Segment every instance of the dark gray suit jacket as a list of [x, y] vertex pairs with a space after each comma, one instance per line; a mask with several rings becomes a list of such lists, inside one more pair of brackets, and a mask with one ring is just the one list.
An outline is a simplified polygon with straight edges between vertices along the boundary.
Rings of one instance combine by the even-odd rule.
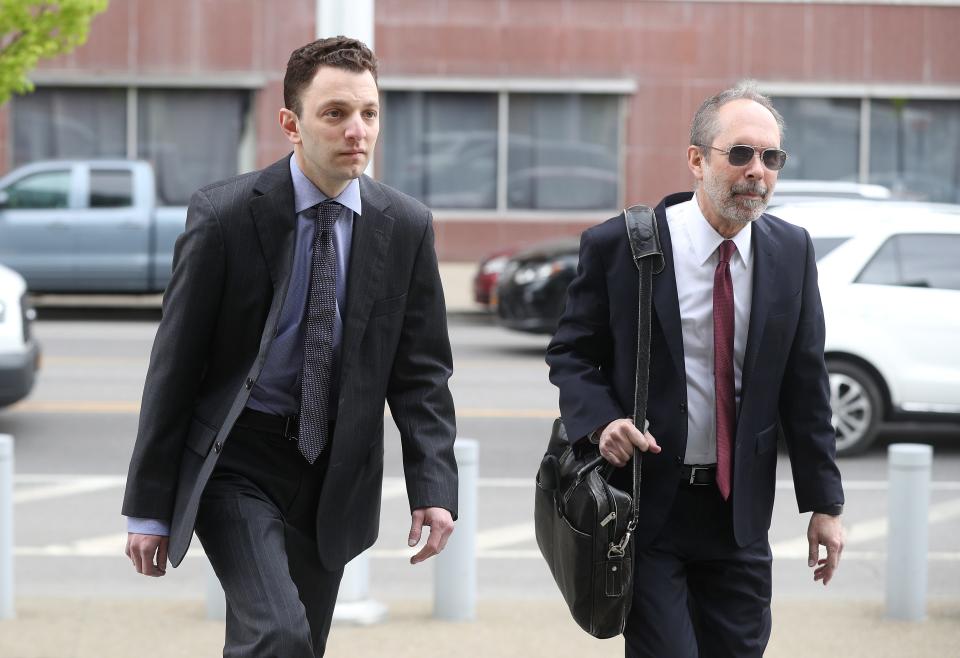
[[[191, 198], [185, 231], [177, 241], [172, 278], [164, 296], [163, 315], [152, 351], [143, 398], [137, 440], [131, 460], [122, 512], [127, 516], [170, 520], [169, 560], [176, 567], [187, 552], [202, 491], [261, 370], [276, 330], [293, 260], [296, 219], [288, 156], [266, 168], [202, 188]], [[383, 465], [384, 400], [388, 403], [401, 435], [405, 475], [411, 509], [436, 505], [457, 512], [457, 475], [453, 449], [455, 427], [453, 403], [447, 383], [453, 369], [430, 213], [424, 205], [363, 175], [360, 181], [363, 214], [354, 221], [344, 320], [339, 405], [327, 471], [317, 510], [319, 557], [326, 569], [338, 568], [374, 543], [378, 533]]]

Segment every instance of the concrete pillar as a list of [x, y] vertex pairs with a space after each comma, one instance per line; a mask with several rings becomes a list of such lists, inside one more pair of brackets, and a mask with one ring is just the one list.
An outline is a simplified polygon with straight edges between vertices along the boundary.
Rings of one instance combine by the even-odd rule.
[[460, 438], [454, 443], [459, 476], [458, 503], [458, 518], [455, 529], [444, 550], [435, 559], [433, 617], [449, 621], [467, 621], [475, 619], [477, 578], [477, 505], [479, 450], [477, 440]]
[[926, 598], [928, 574], [928, 515], [932, 456], [932, 446], [917, 444], [892, 444], [888, 450], [889, 485], [888, 496], [888, 532], [886, 606], [887, 617], [911, 621], [923, 620], [926, 615]]
[[13, 562], [14, 540], [14, 532], [13, 517], [14, 512], [13, 497], [14, 458], [13, 445], [13, 437], [5, 434], [0, 434], [0, 620], [15, 618], [14, 591], [14, 566]]

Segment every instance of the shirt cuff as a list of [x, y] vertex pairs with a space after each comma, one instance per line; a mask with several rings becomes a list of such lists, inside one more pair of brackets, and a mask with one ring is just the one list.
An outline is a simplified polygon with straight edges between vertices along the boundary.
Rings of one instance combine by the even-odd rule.
[[162, 520], [132, 517], [127, 517], [127, 532], [129, 533], [162, 536], [170, 536], [170, 524]]

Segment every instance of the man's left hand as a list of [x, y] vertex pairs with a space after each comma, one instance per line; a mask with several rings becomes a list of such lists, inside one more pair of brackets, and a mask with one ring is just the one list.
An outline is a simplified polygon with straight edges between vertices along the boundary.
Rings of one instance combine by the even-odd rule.
[[417, 564], [437, 554], [443, 550], [454, 529], [454, 522], [449, 511], [441, 507], [416, 508], [412, 514], [412, 522], [407, 544], [413, 548], [420, 542], [423, 526], [430, 526], [429, 535], [425, 546], [409, 560], [411, 564]]
[[[813, 513], [810, 520], [807, 533], [809, 548], [808, 566], [812, 568], [816, 567], [814, 573], [814, 581], [822, 580], [824, 587], [828, 584], [838, 566], [844, 543], [844, 531], [841, 521], [841, 517], [818, 513]], [[820, 545], [826, 546], [826, 558], [822, 559], [819, 556]]]

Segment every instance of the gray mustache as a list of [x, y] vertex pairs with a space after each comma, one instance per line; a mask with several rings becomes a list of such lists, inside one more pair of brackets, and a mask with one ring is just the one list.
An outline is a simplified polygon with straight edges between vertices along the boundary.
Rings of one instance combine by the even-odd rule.
[[752, 194], [759, 195], [763, 197], [767, 196], [767, 188], [761, 184], [738, 184], [731, 187], [731, 192], [734, 194]]

